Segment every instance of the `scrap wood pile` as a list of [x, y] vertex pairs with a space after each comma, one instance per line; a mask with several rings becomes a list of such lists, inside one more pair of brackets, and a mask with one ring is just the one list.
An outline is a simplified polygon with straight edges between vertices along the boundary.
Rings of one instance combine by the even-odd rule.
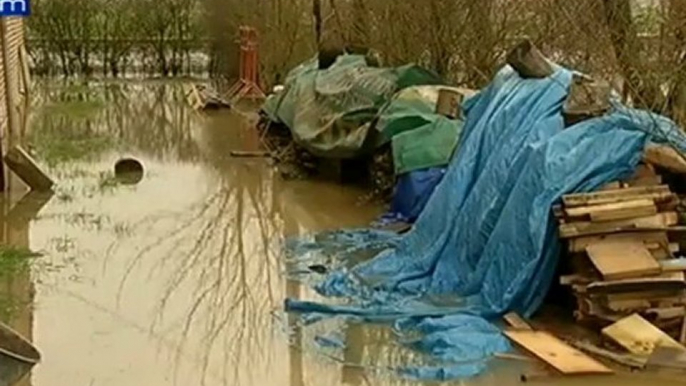
[[680, 248], [680, 244], [669, 240], [670, 236], [682, 230], [678, 225], [680, 218], [680, 199], [662, 180], [652, 164], [646, 163], [639, 166], [631, 180], [613, 183], [598, 192], [563, 196], [563, 203], [552, 209], [559, 223], [559, 235], [568, 241], [569, 261], [573, 274], [561, 277], [561, 284], [570, 286], [577, 301], [576, 318], [580, 321], [603, 326], [616, 322], [634, 314], [638, 314], [676, 339], [686, 340], [686, 284], [684, 273], [686, 269], [686, 259], [677, 258]]
[[201, 84], [196, 85], [191, 85], [186, 88], [185, 96], [191, 107], [195, 110], [217, 109], [226, 108], [231, 108], [230, 102], [224, 98], [214, 89]]
[[[603, 337], [616, 346], [621, 348], [623, 352], [609, 350], [589, 341], [572, 338], [563, 339], [550, 332], [534, 328], [517, 314], [512, 313], [503, 317], [509, 325], [503, 333], [514, 343], [542, 362], [534, 362], [533, 371], [529, 370], [520, 376], [523, 382], [563, 375], [588, 375], [615, 374], [614, 367], [609, 367], [610, 364], [620, 365], [633, 370], [666, 371], [686, 372], [686, 347], [637, 314], [626, 317], [603, 329]], [[516, 356], [504, 355], [499, 357], [503, 359], [527, 359]], [[543, 362], [546, 366], [540, 366]]]

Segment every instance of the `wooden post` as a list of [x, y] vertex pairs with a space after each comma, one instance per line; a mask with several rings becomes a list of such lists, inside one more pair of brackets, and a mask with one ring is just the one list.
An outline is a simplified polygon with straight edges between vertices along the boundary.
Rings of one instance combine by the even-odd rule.
[[531, 41], [525, 40], [518, 45], [507, 55], [507, 63], [517, 71], [522, 78], [544, 78], [553, 74], [553, 68], [547, 60]]
[[451, 119], [455, 119], [460, 117], [462, 97], [462, 95], [456, 91], [451, 89], [443, 88], [438, 91], [438, 98], [436, 106], [436, 113], [447, 117]]
[[52, 190], [54, 183], [38, 166], [32, 158], [19, 146], [16, 146], [8, 151], [4, 158], [4, 160], [9, 169], [13, 171], [33, 190], [41, 192], [48, 192]]

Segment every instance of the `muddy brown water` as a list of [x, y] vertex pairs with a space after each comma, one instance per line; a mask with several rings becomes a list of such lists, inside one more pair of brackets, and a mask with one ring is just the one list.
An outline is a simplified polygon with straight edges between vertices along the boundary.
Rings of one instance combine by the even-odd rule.
[[[358, 204], [362, 191], [322, 182], [282, 180], [264, 159], [231, 159], [230, 149], [252, 150], [257, 145], [248, 120], [233, 112], [195, 113], [186, 106], [180, 82], [93, 82], [86, 86], [50, 82], [38, 84], [33, 96], [32, 114], [22, 139], [59, 182], [55, 196], [24, 195], [24, 187], [14, 177], [11, 181], [11, 194], [2, 201], [1, 234], [3, 244], [42, 252], [42, 256], [0, 278], [0, 316], [39, 347], [44, 359], [15, 385], [51, 386], [284, 385], [398, 385], [413, 384], [387, 372], [362, 368], [387, 368], [408, 354], [397, 347], [387, 329], [352, 325], [343, 327], [347, 344], [340, 362], [308, 348], [309, 337], [297, 329], [286, 333], [294, 321], [282, 313], [283, 298], [315, 298], [311, 291], [285, 279], [279, 245], [285, 237], [342, 227], [365, 226], [382, 210], [374, 204]], [[613, 377], [573, 379], [548, 379], [540, 382], [564, 385], [648, 385], [659, 380], [663, 385], [679, 384], [676, 377], [639, 374]], [[472, 381], [454, 384], [499, 385], [519, 384], [519, 374], [536, 367], [523, 362], [495, 361], [489, 372]], [[145, 166], [145, 178], [136, 186], [118, 185], [112, 176], [114, 162], [124, 156], [139, 159]]]

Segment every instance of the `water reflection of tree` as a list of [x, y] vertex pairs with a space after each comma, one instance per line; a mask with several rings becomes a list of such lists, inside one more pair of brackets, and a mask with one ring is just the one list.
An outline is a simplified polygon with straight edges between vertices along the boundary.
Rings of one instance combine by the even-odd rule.
[[117, 144], [125, 144], [127, 149], [132, 148], [156, 158], [171, 158], [183, 161], [198, 160], [199, 150], [192, 136], [201, 127], [203, 118], [189, 107], [183, 96], [183, 83], [178, 81], [150, 81], [146, 82], [108, 81], [91, 81], [84, 83], [42, 81], [33, 93], [35, 115], [30, 118], [30, 143], [40, 146], [58, 146], [60, 137], [75, 141], [82, 140], [86, 146], [95, 139], [103, 139], [108, 145], [97, 148], [101, 152], [115, 148]]
[[[273, 309], [280, 305], [282, 298], [279, 290], [281, 282], [274, 245], [280, 238], [279, 221], [271, 200], [270, 169], [262, 165], [237, 162], [228, 157], [228, 149], [239, 147], [235, 142], [240, 139], [240, 122], [233, 118], [221, 119], [210, 120], [215, 123], [204, 130], [203, 149], [204, 157], [216, 173], [220, 182], [216, 192], [199, 205], [182, 209], [183, 214], [173, 214], [174, 228], [144, 246], [128, 265], [130, 273], [145, 260], [157, 259], [152, 274], [164, 271], [167, 278], [159, 303], [153, 328], [161, 330], [172, 312], [172, 306], [188, 296], [188, 287], [192, 288], [192, 299], [179, 326], [182, 338], [177, 359], [181, 358], [181, 352], [196, 347], [201, 347], [200, 353], [205, 370], [216, 376], [217, 369], [210, 368], [219, 363], [224, 384], [234, 384], [239, 377], [248, 376], [245, 372], [264, 362], [272, 354], [268, 350]], [[142, 228], [164, 220], [158, 216], [137, 225]], [[121, 288], [126, 289], [126, 277]], [[227, 135], [229, 131], [237, 135]]]

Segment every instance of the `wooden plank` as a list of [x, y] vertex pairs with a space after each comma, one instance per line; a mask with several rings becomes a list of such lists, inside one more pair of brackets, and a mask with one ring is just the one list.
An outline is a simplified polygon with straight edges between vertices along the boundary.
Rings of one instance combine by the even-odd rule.
[[6, 165], [29, 186], [32, 190], [42, 192], [50, 192], [54, 184], [51, 178], [47, 176], [30, 156], [20, 146], [16, 146], [8, 151], [4, 158]]
[[675, 253], [679, 252], [680, 248], [680, 247], [679, 243], [656, 242], [652, 241], [654, 242], [645, 242], [646, 247], [650, 250], [659, 249], [665, 249], [669, 251], [671, 253]]
[[679, 219], [677, 212], [661, 213], [651, 216], [597, 223], [591, 222], [578, 222], [563, 224], [559, 225], [559, 230], [561, 238], [572, 238], [576, 237], [615, 233], [643, 228], [648, 228], [660, 230], [666, 227], [677, 224]]
[[654, 186], [639, 187], [620, 189], [590, 193], [574, 194], [563, 196], [563, 202], [566, 208], [578, 207], [581, 206], [609, 204], [627, 200], [646, 199], [651, 199], [656, 200], [668, 198], [672, 195], [667, 185]]
[[604, 296], [608, 303], [634, 300], [632, 301], [638, 300], [654, 303], [661, 303], [665, 302], [673, 304], [677, 304], [684, 301], [684, 296], [685, 294], [683, 289], [651, 290], [649, 286], [645, 286], [643, 290], [611, 293], [603, 294], [594, 294], [591, 296]]
[[537, 361], [533, 358], [521, 355], [509, 353], [495, 353], [493, 356], [498, 359], [519, 361], [528, 362]]
[[644, 314], [653, 318], [660, 320], [667, 320], [679, 318], [683, 318], [686, 314], [686, 309], [680, 306], [674, 307], [650, 308], [645, 310]]
[[686, 259], [672, 259], [660, 261], [661, 267], [663, 272], [682, 272], [686, 271]]
[[592, 205], [569, 208], [565, 208], [566, 215], [570, 217], [579, 217], [600, 212], [608, 212], [649, 207], [655, 207], [654, 201], [649, 199], [640, 199], [638, 200], [630, 200], [598, 205]]
[[598, 347], [591, 343], [586, 341], [574, 341], [569, 343], [576, 348], [596, 356], [599, 356], [630, 368], [640, 369], [644, 367], [646, 362], [645, 358], [640, 357], [630, 354], [620, 354]]
[[626, 240], [639, 240], [648, 243], [668, 244], [667, 232], [631, 232], [629, 233], [611, 234], [607, 235], [591, 236], [576, 238], [569, 241], [569, 250], [572, 252], [584, 252], [588, 246], [593, 243], [605, 240], [613, 240], [617, 241]]
[[[680, 343], [686, 345], [686, 318], [685, 316], [682, 324], [682, 328], [680, 336]], [[686, 312], [686, 307], [685, 310]]]
[[615, 210], [592, 213], [590, 218], [594, 222], [601, 222], [628, 219], [639, 217], [645, 217], [654, 215], [658, 213], [658, 208], [654, 203], [649, 206]]
[[640, 310], [645, 310], [650, 309], [651, 305], [650, 301], [643, 299], [622, 299], [616, 300], [608, 298], [607, 301], [607, 307], [611, 310], [615, 312], [635, 311]]
[[662, 176], [658, 175], [654, 175], [656, 176], [644, 177], [634, 179], [627, 181], [628, 186], [632, 187], [653, 186], [657, 186], [663, 184]]
[[632, 179], [637, 179], [649, 177], [656, 176], [657, 174], [654, 168], [651, 164], [639, 164], [636, 169], [633, 176], [632, 175]]
[[522, 330], [528, 330], [532, 331], [533, 329], [530, 324], [521, 317], [521, 316], [514, 312], [506, 314], [503, 318], [509, 325], [515, 329]]
[[590, 294], [611, 294], [646, 291], [645, 290], [666, 292], [671, 291], [680, 291], [686, 289], [686, 282], [684, 272], [672, 272], [670, 273], [664, 273], [660, 276], [652, 277], [628, 279], [609, 281], [591, 283], [583, 288], [583, 291]]
[[663, 369], [686, 370], [686, 352], [676, 348], [661, 346], [657, 346], [647, 361], [646, 368], [650, 370], [654, 369], [657, 370]]
[[643, 156], [644, 161], [650, 164], [661, 167], [670, 171], [683, 174], [686, 173], [686, 159], [677, 151], [669, 146], [661, 145], [648, 145]]
[[626, 241], [604, 241], [589, 245], [587, 252], [589, 257], [596, 267], [606, 280], [617, 280], [659, 274], [661, 271], [661, 266], [653, 257], [642, 241]]
[[588, 284], [594, 281], [594, 280], [590, 278], [580, 274], [575, 274], [571, 275], [565, 275], [560, 277], [560, 284], [564, 286], [568, 286], [576, 284]]
[[554, 336], [548, 333], [539, 331], [532, 331], [516, 330], [514, 331], [505, 331], [504, 334], [513, 341], [521, 346], [559, 371], [564, 374], [612, 374], [613, 371], [594, 359], [589, 357], [578, 350], [566, 344]]
[[603, 335], [611, 339], [635, 355], [648, 356], [653, 352], [656, 347], [663, 346], [676, 348], [686, 352], [686, 348], [677, 342], [658, 328], [653, 325], [636, 313], [602, 330]]
[[600, 191], [605, 191], [621, 189], [622, 185], [620, 181], [615, 181], [607, 184], [600, 188]]

